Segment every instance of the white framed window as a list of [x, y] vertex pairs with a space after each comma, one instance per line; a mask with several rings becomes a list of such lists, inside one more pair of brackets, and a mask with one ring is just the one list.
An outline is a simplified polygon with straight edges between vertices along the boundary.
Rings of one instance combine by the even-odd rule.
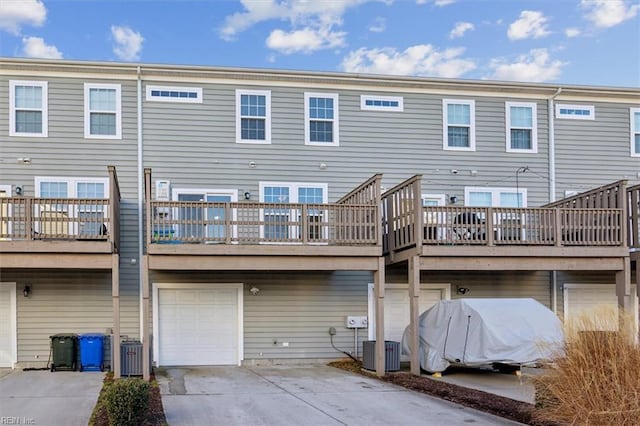
[[[107, 207], [101, 203], [93, 204], [89, 202], [80, 204], [51, 200], [49, 203], [44, 202], [39, 205], [38, 215], [42, 218], [52, 218], [52, 223], [42, 222], [42, 228], [35, 230], [46, 234], [98, 235], [103, 235], [105, 226], [102, 219], [107, 217]], [[47, 177], [35, 176], [35, 194], [37, 198], [64, 199], [91, 199], [102, 200], [108, 198], [109, 190], [109, 178], [73, 177]], [[64, 223], [68, 218], [86, 219], [86, 221], [77, 221], [73, 220], [68, 222], [68, 230], [64, 229]], [[56, 220], [61, 218], [65, 220]]]
[[236, 92], [236, 143], [244, 143], [271, 144], [271, 91], [242, 90], [238, 89]]
[[595, 107], [591, 105], [580, 105], [560, 104], [556, 104], [555, 109], [555, 117], [559, 119], [589, 120], [595, 120]]
[[84, 87], [85, 113], [85, 138], [116, 139], [121, 139], [121, 85], [117, 84], [103, 84], [85, 83]]
[[339, 146], [339, 121], [338, 94], [320, 93], [311, 93], [307, 92], [304, 94], [305, 110], [305, 144], [309, 145], [328, 146]]
[[[173, 216], [181, 221], [173, 231], [176, 232], [178, 237], [185, 238], [206, 239], [206, 241], [223, 241], [227, 238], [226, 231], [226, 226], [222, 223], [217, 223], [226, 221], [226, 210], [222, 207], [203, 208], [199, 206], [188, 207], [184, 206], [180, 206], [173, 210]], [[238, 202], [238, 191], [234, 189], [180, 188], [172, 188], [172, 201], [178, 201], [220, 203], [233, 202]], [[232, 230], [232, 238], [237, 237], [237, 228], [234, 226]], [[154, 234], [162, 233], [165, 237], [167, 230], [154, 230]], [[231, 220], [236, 220], [236, 213], [234, 209]], [[205, 223], [212, 220], [215, 223]]]
[[[264, 203], [283, 204], [326, 204], [328, 200], [328, 185], [324, 183], [263, 182], [259, 183], [260, 196], [259, 200]], [[274, 241], [294, 241], [301, 238], [301, 229], [292, 223], [300, 222], [302, 211], [291, 207], [285, 208], [264, 208], [261, 214], [264, 224], [261, 228], [261, 238]], [[326, 238], [326, 230], [319, 224], [328, 220], [325, 211], [315, 208], [311, 208], [307, 210], [308, 229], [308, 239], [312, 241]], [[313, 223], [318, 223], [318, 226], [313, 226]]]
[[146, 85], [146, 101], [168, 102], [191, 103], [203, 103], [203, 92], [202, 88], [185, 87], [177, 86], [164, 86]]
[[444, 194], [422, 194], [422, 205], [425, 206], [445, 206], [446, 204], [446, 195]]
[[44, 81], [26, 81], [10, 80], [10, 100], [9, 135], [14, 136], [37, 137], [48, 137], [48, 82]]
[[360, 95], [361, 105], [361, 110], [386, 111], [399, 112], [403, 112], [403, 97], [399, 96], [386, 96], [364, 95]]
[[443, 99], [443, 150], [475, 151], [475, 104], [474, 100]]
[[527, 207], [527, 188], [507, 188], [485, 187], [465, 187], [465, 206], [480, 207]]
[[632, 157], [640, 157], [640, 108], [631, 108], [630, 111], [630, 151]]
[[[8, 236], [12, 233], [12, 224], [9, 219], [11, 215], [11, 207], [12, 207], [10, 203], [4, 203], [0, 202], [0, 241], [6, 240]], [[12, 197], [12, 186], [0, 184], [0, 198], [8, 198]]]
[[510, 102], [505, 102], [506, 126], [506, 152], [537, 153], [537, 105], [534, 103]]

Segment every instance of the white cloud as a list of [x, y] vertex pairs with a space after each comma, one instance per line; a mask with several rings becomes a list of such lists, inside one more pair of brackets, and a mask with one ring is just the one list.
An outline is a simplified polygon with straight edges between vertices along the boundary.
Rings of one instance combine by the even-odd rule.
[[556, 80], [560, 76], [562, 68], [569, 63], [551, 59], [547, 49], [542, 48], [540, 49], [533, 49], [526, 54], [520, 55], [515, 62], [510, 62], [504, 58], [493, 58], [488, 66], [493, 70], [493, 74], [488, 77], [492, 79], [516, 81], [543, 82]]
[[63, 57], [62, 53], [53, 45], [47, 45], [42, 38], [36, 37], [23, 37], [22, 42], [23, 46], [22, 51], [23, 56], [31, 58], [52, 59], [62, 59]]
[[416, 0], [417, 5], [418, 4], [425, 4], [431, 1], [433, 1], [434, 5], [441, 7], [444, 6], [454, 3], [457, 0]]
[[386, 19], [383, 17], [376, 17], [373, 23], [369, 26], [369, 31], [378, 33], [383, 32], [386, 30]]
[[633, 18], [637, 15], [640, 8], [638, 4], [633, 5], [628, 0], [581, 0], [581, 7], [586, 10], [585, 17], [589, 20], [594, 23], [596, 27], [607, 28], [615, 26], [625, 21]]
[[111, 29], [112, 36], [114, 40], [113, 52], [120, 60], [127, 61], [132, 61], [139, 60], [141, 50], [144, 39], [140, 33], [135, 31], [130, 28], [122, 26], [112, 26]]
[[331, 32], [330, 28], [322, 29], [305, 28], [301, 30], [296, 30], [288, 32], [278, 29], [271, 32], [266, 41], [267, 47], [285, 54], [302, 53], [310, 53], [317, 50], [344, 46], [346, 33], [344, 32]]
[[513, 22], [509, 27], [507, 34], [510, 40], [515, 40], [533, 38], [539, 38], [544, 37], [550, 34], [547, 27], [547, 19], [542, 12], [536, 11], [528, 11], [526, 10], [521, 12], [519, 19]]
[[579, 36], [581, 33], [580, 29], [572, 27], [573, 28], [569, 28], [565, 29], [565, 35], [570, 38], [573, 38]]
[[464, 36], [465, 32], [472, 30], [476, 29], [475, 28], [474, 24], [467, 22], [458, 22], [452, 30], [449, 35], [449, 38], [452, 39], [459, 38]]
[[39, 27], [45, 22], [47, 12], [43, 3], [38, 0], [2, 0], [0, 11], [0, 29], [4, 30], [14, 35], [20, 35], [22, 25], [29, 25]]
[[412, 46], [403, 51], [399, 51], [393, 48], [371, 49], [361, 48], [348, 54], [343, 60], [341, 66], [344, 71], [350, 72], [380, 74], [409, 75], [444, 77], [456, 78], [476, 68], [475, 63], [471, 60], [459, 57], [464, 53], [464, 48], [451, 48], [440, 51], [428, 44]]

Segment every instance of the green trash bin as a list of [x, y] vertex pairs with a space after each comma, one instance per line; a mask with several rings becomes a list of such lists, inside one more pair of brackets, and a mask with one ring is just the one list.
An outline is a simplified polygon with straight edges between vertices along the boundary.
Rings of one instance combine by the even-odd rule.
[[77, 359], [76, 355], [77, 351], [77, 334], [57, 334], [50, 337], [51, 341], [52, 362], [50, 368], [52, 372], [57, 370], [76, 371]]

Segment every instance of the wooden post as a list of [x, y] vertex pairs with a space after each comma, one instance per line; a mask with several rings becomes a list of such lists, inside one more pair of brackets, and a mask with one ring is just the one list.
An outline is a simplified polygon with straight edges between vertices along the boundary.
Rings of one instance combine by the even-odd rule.
[[563, 211], [564, 210], [560, 208], [556, 208], [554, 213], [555, 225], [554, 229], [555, 231], [554, 237], [555, 239], [555, 246], [562, 246], [562, 222], [561, 215]]
[[410, 363], [410, 370], [413, 375], [420, 375], [419, 338], [419, 308], [420, 286], [420, 256], [413, 256], [408, 259], [409, 290], [410, 312], [409, 336], [410, 338], [409, 347], [411, 352]]
[[144, 255], [142, 261], [142, 329], [141, 331], [143, 343], [143, 380], [149, 380], [150, 376], [150, 350], [151, 352], [150, 343], [151, 335], [149, 331], [149, 268], [148, 255]]
[[385, 272], [385, 265], [384, 258], [380, 257], [378, 260], [378, 268], [374, 273], [375, 305], [376, 314], [375, 321], [376, 330], [375, 359], [376, 375], [382, 377], [385, 373], [385, 361], [386, 355], [385, 350], [384, 315]]
[[120, 338], [120, 307], [119, 284], [119, 254], [112, 254], [112, 261], [111, 275], [112, 281], [112, 295], [113, 325], [111, 346], [112, 350], [111, 352], [113, 356], [111, 362], [114, 374], [114, 378], [119, 378], [121, 374]]
[[616, 293], [618, 301], [618, 305], [626, 314], [630, 313], [631, 307], [631, 298], [630, 259], [628, 256], [623, 258], [623, 269], [616, 272]]

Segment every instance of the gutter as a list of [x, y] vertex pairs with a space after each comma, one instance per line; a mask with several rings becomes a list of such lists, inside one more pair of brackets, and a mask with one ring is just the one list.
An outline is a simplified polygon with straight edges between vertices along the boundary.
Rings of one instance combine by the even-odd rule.
[[[562, 93], [562, 89], [560, 86], [555, 93], [547, 99], [548, 107], [548, 142], [549, 158], [548, 162], [549, 174], [549, 202], [554, 202], [556, 199], [556, 172], [555, 149], [555, 120], [554, 99]], [[557, 271], [553, 270], [551, 276], [551, 299], [552, 311], [557, 314], [557, 307], [558, 301], [557, 292], [558, 288], [557, 277]]]
[[140, 339], [143, 343], [145, 338], [144, 333], [143, 298], [144, 262], [142, 261], [144, 257], [144, 234], [143, 225], [144, 203], [144, 186], [143, 163], [143, 138], [142, 115], [142, 91], [141, 68], [139, 65], [137, 68], [137, 176], [138, 180], [137, 184], [138, 190], [138, 263], [139, 269], [138, 273], [139, 277], [139, 304], [140, 326]]

